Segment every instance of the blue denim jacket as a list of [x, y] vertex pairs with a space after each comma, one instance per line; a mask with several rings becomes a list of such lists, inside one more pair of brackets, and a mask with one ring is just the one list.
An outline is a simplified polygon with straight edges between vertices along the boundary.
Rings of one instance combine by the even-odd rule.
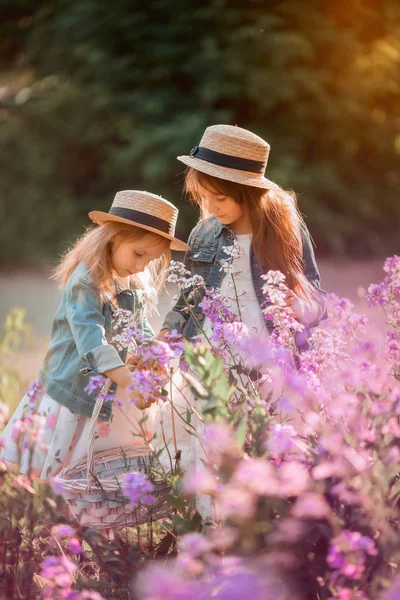
[[[190, 234], [188, 242], [190, 249], [185, 256], [184, 262], [188, 270], [203, 277], [207, 287], [219, 289], [224, 275], [221, 265], [221, 260], [228, 258], [222, 247], [233, 245], [235, 236], [229, 227], [222, 225], [216, 217], [212, 216], [207, 219], [200, 221]], [[308, 323], [309, 327], [313, 327], [326, 317], [326, 300], [327, 294], [320, 287], [320, 277], [309, 233], [306, 227], [302, 228], [303, 242], [303, 255], [305, 275], [308, 280], [318, 291], [316, 299], [318, 306], [318, 310], [312, 323]], [[195, 318], [187, 313], [185, 300], [181, 297], [175, 306], [166, 316], [162, 328], [170, 330], [175, 329], [189, 339], [198, 334], [198, 330]], [[251, 247], [250, 263], [253, 286], [260, 305], [266, 302], [262, 292], [263, 281], [261, 277], [263, 271], [257, 261], [252, 248]], [[196, 299], [193, 311], [200, 325], [204, 323], [205, 318], [198, 305], [204, 294], [199, 294]], [[308, 326], [302, 337], [305, 347], [309, 330]], [[272, 322], [266, 322], [267, 328], [272, 329]], [[299, 348], [302, 349], [303, 343], [300, 342]]]
[[[126, 350], [118, 351], [111, 343], [112, 336], [119, 332], [112, 331], [112, 303], [102, 301], [94, 283], [90, 279], [86, 266], [82, 262], [72, 273], [63, 291], [60, 305], [54, 318], [50, 343], [39, 377], [47, 393], [60, 404], [87, 416], [91, 416], [96, 400], [96, 392], [90, 394], [84, 391], [92, 373], [100, 374], [125, 364]], [[142, 291], [126, 289], [120, 292], [115, 299], [120, 308], [141, 314], [139, 321], [145, 337], [150, 341], [155, 335], [144, 314], [143, 307]], [[113, 403], [108, 402], [103, 405], [101, 416], [102, 420], [109, 420]], [[115, 392], [115, 384], [110, 389], [111, 393]]]

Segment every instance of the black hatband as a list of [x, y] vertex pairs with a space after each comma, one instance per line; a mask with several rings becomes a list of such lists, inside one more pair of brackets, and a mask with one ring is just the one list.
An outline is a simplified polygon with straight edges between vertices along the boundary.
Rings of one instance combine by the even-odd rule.
[[190, 156], [220, 166], [238, 170], [261, 174], [264, 170], [264, 163], [259, 161], [252, 160], [225, 154], [217, 152], [201, 146], [196, 146], [190, 151]]
[[139, 211], [131, 209], [120, 207], [112, 207], [109, 212], [109, 214], [130, 220], [142, 225], [148, 226], [159, 230], [163, 232], [169, 234], [170, 228], [170, 223], [161, 218]]

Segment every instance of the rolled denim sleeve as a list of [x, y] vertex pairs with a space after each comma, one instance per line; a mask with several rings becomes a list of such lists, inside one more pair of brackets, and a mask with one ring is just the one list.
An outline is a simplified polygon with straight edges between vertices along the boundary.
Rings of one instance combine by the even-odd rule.
[[311, 239], [310, 234], [306, 226], [304, 224], [302, 228], [303, 246], [304, 273], [307, 279], [313, 286], [316, 292], [315, 296], [316, 308], [312, 321], [307, 323], [310, 327], [314, 327], [322, 320], [327, 318], [327, 293], [321, 289], [320, 280], [320, 273], [316, 261]]
[[93, 371], [99, 373], [104, 373], [109, 370], [125, 365], [114, 346], [108, 343], [105, 332], [105, 318], [101, 309], [101, 301], [99, 295], [93, 287], [84, 280], [80, 279], [73, 282], [69, 290], [66, 313], [68, 322], [81, 360]]

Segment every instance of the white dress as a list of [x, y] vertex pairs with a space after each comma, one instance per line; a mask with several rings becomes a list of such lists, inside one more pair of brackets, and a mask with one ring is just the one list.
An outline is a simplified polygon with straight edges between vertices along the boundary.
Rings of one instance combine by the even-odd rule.
[[[29, 399], [24, 396], [2, 434], [3, 441], [5, 445], [1, 458], [7, 462], [10, 467], [26, 475], [29, 469], [36, 477], [48, 481], [62, 469], [86, 456], [87, 452], [90, 418], [74, 412], [58, 403], [44, 392], [37, 406], [37, 414], [41, 419], [36, 418], [30, 434], [18, 434], [21, 429], [20, 421], [29, 422]], [[150, 441], [153, 434], [154, 415], [157, 409], [154, 405], [144, 412], [131, 405], [125, 391], [118, 387], [109, 424], [102, 421], [98, 421], [94, 451], [131, 446], [138, 446], [138, 455], [142, 454], [145, 444], [139, 421], [146, 415], [145, 432], [146, 438]], [[33, 452], [27, 449], [27, 438], [36, 437]]]
[[[180, 371], [177, 371], [173, 377], [172, 390], [172, 407], [170, 402], [165, 403], [160, 412], [155, 428], [157, 435], [156, 444], [161, 451], [164, 447], [162, 432], [167, 443], [169, 453], [164, 448], [159, 459], [167, 470], [170, 464], [170, 457], [174, 458], [177, 449], [181, 451], [180, 467], [185, 472], [194, 468], [199, 470], [203, 468], [201, 460], [205, 458], [204, 453], [199, 442], [204, 426], [203, 422], [193, 413], [191, 419], [191, 424], [196, 435], [189, 433], [190, 427], [183, 421], [187, 419], [187, 409], [194, 407], [197, 413], [201, 416], [201, 402], [191, 393], [189, 384]], [[268, 336], [268, 331], [252, 282], [250, 263], [251, 234], [236, 235], [240, 250], [240, 255], [233, 259], [233, 268], [236, 293], [233, 286], [231, 274], [226, 273], [221, 283], [220, 293], [228, 299], [227, 306], [238, 316], [238, 300], [240, 309], [240, 320], [249, 328], [249, 333], [255, 335]], [[211, 506], [210, 499], [205, 496], [201, 496], [196, 499], [196, 508], [204, 518], [216, 519], [216, 508]], [[204, 325], [204, 330], [207, 337], [212, 333], [212, 323], [206, 318]]]
[[[240, 253], [238, 257], [232, 259], [232, 267], [235, 287], [230, 274], [225, 274], [220, 286], [220, 294], [227, 299], [227, 305], [230, 310], [237, 315], [240, 311], [240, 319], [248, 328], [250, 334], [257, 335], [266, 335], [267, 330], [265, 320], [260, 307], [254, 288], [251, 275], [250, 254], [252, 234], [241, 234], [236, 236], [237, 242], [240, 248]], [[207, 318], [204, 327], [206, 332], [211, 331], [211, 324]]]

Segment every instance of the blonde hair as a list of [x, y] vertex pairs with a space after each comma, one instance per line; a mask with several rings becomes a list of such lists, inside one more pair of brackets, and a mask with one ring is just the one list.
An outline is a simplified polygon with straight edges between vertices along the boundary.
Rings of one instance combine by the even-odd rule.
[[291, 290], [311, 303], [315, 302], [316, 294], [315, 290], [305, 276], [302, 249], [303, 244], [301, 231], [304, 223], [297, 206], [297, 202], [295, 194], [279, 188], [273, 189], [263, 189], [232, 182], [206, 174], [192, 168], [188, 168], [185, 177], [185, 191], [200, 208], [202, 218], [208, 217], [203, 204], [201, 194], [201, 188], [205, 188], [212, 193], [228, 196], [244, 208], [249, 216], [253, 238], [252, 242], [255, 255], [262, 269], [267, 270], [271, 269], [281, 271], [286, 277], [286, 282]]
[[[121, 284], [113, 271], [112, 264], [112, 253], [111, 248], [113, 239], [118, 236], [124, 241], [138, 240], [151, 232], [133, 225], [120, 222], [109, 221], [99, 225], [95, 225], [87, 229], [85, 233], [77, 240], [71, 249], [62, 257], [60, 262], [54, 271], [52, 277], [64, 287], [75, 268], [82, 262], [86, 265], [89, 276], [97, 287], [103, 301], [109, 301], [115, 304], [115, 296], [122, 289]], [[144, 290], [147, 303], [155, 309], [158, 294], [164, 285], [166, 270], [171, 258], [170, 242], [167, 238], [159, 237], [165, 240], [165, 253], [158, 259], [152, 260], [143, 272], [130, 276], [129, 281], [131, 288]]]

